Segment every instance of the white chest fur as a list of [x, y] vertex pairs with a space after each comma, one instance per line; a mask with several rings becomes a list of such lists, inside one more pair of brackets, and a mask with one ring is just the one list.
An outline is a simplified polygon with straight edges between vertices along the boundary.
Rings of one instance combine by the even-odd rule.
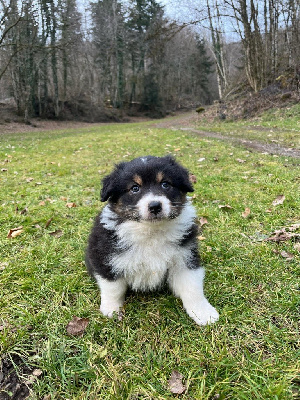
[[105, 210], [101, 221], [109, 229], [115, 228], [118, 239], [118, 245], [120, 252], [111, 257], [110, 262], [114, 272], [123, 275], [129, 285], [135, 290], [151, 290], [161, 285], [168, 270], [175, 268], [184, 268], [190, 255], [190, 250], [178, 245], [179, 241], [192, 224], [196, 216], [194, 207], [188, 202], [178, 217], [172, 220], [165, 220], [157, 222], [141, 221], [142, 222], [131, 221], [127, 221], [119, 225], [113, 226], [113, 216], [111, 211]]

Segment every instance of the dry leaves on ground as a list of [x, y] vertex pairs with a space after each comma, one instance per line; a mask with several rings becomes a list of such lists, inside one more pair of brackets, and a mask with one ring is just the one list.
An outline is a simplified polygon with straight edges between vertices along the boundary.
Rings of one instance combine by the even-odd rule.
[[276, 230], [272, 233], [273, 234], [264, 240], [269, 241], [273, 241], [278, 243], [293, 239], [294, 240], [300, 240], [300, 235], [299, 233], [295, 233], [296, 230], [300, 228], [300, 224], [294, 224], [288, 227], [284, 227], [278, 230]]
[[19, 236], [23, 231], [23, 226], [18, 226], [20, 227], [10, 229], [8, 233], [7, 238], [13, 238]]
[[248, 218], [246, 217], [250, 216], [251, 212], [250, 208], [245, 208], [245, 210], [242, 214], [243, 219], [244, 218]]
[[183, 375], [177, 371], [174, 370], [172, 373], [170, 378], [168, 382], [168, 387], [172, 394], [182, 394], [186, 391], [186, 387], [183, 383]]
[[68, 324], [66, 327], [66, 330], [69, 335], [73, 336], [77, 336], [82, 337], [88, 325], [89, 321], [89, 319], [87, 318], [80, 318], [76, 316], [73, 316], [73, 318]]
[[278, 195], [276, 199], [272, 202], [273, 206], [277, 206], [278, 205], [283, 204], [283, 203], [285, 200], [285, 196], [283, 195]]

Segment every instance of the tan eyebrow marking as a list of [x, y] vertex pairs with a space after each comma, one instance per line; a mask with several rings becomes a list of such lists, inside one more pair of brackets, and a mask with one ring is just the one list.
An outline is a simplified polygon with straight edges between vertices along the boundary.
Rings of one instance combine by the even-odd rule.
[[156, 176], [156, 181], [159, 183], [163, 181], [164, 177], [164, 176], [162, 172], [158, 172]]
[[140, 176], [136, 174], [135, 176], [134, 174], [133, 181], [139, 185], [140, 186], [142, 186], [143, 182], [141, 177]]

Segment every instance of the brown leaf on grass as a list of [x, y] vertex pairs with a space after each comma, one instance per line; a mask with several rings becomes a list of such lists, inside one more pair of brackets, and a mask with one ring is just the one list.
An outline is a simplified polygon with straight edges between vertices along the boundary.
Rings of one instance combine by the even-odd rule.
[[285, 196], [283, 195], [278, 195], [276, 199], [272, 202], [273, 206], [277, 206], [278, 205], [283, 204], [284, 200], [285, 200]]
[[89, 322], [89, 319], [87, 318], [80, 318], [76, 316], [73, 316], [73, 318], [68, 324], [66, 328], [66, 330], [69, 335], [82, 337], [86, 329]]
[[208, 224], [208, 220], [204, 217], [200, 217], [199, 221], [200, 223], [201, 228], [203, 225]]
[[49, 235], [59, 238], [60, 237], [63, 235], [63, 231], [61, 230], [56, 230], [52, 232], [49, 232]]
[[197, 179], [195, 175], [194, 174], [190, 174], [189, 177], [190, 182], [193, 184], [195, 184], [197, 181]]
[[[292, 227], [285, 227], [275, 231], [271, 236], [265, 239], [265, 241], [273, 241], [278, 243], [293, 239], [296, 240], [300, 238], [300, 234], [296, 233], [291, 233], [295, 230], [298, 228], [294, 229], [294, 225], [290, 226]], [[292, 231], [292, 232], [290, 232], [288, 231]]]
[[26, 178], [26, 182], [29, 183], [32, 181], [33, 181], [34, 178], [30, 177], [28, 178]]
[[66, 207], [71, 208], [77, 207], [77, 205], [73, 202], [68, 202], [67, 204], [66, 202]]
[[67, 197], [61, 196], [60, 199], [64, 201], [67, 201]]
[[294, 258], [293, 254], [290, 253], [286, 251], [282, 251], [281, 250], [280, 255], [286, 259], [288, 261], [292, 260]]
[[1, 172], [7, 172], [9, 170], [5, 168], [3, 168], [2, 167]]
[[13, 238], [19, 236], [23, 231], [23, 226], [18, 226], [20, 227], [14, 228], [9, 230], [7, 237], [8, 238]]
[[52, 217], [49, 219], [48, 220], [45, 225], [45, 228], [48, 228], [51, 223], [53, 219], [53, 217]]
[[300, 253], [300, 243], [296, 243], [294, 246], [294, 249]]
[[207, 239], [205, 237], [200, 235], [200, 236], [197, 237], [198, 240], [203, 241]]
[[225, 210], [225, 211], [228, 210], [230, 210], [234, 208], [227, 204], [225, 205], [218, 205], [219, 208]]
[[183, 375], [177, 371], [174, 370], [172, 373], [170, 378], [168, 382], [168, 387], [171, 393], [174, 394], [182, 394], [186, 391], [186, 387], [183, 383]]
[[238, 161], [240, 163], [244, 163], [247, 161], [242, 159], [238, 158], [235, 160]]
[[39, 204], [39, 206], [45, 206], [46, 202], [45, 204], [45, 201], [41, 201]]
[[247, 218], [251, 213], [251, 212], [250, 208], [245, 208], [245, 210], [242, 214], [243, 219], [244, 218]]
[[0, 271], [5, 269], [9, 264], [8, 262], [0, 262]]

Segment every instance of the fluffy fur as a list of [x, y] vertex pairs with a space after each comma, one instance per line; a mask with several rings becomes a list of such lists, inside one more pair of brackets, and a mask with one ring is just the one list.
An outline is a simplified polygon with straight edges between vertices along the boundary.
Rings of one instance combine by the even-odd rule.
[[202, 325], [216, 321], [219, 313], [209, 304], [203, 293], [204, 270], [200, 265], [198, 251], [196, 217], [195, 209], [185, 195], [193, 190], [187, 170], [170, 157], [156, 157], [148, 156], [135, 159], [129, 162], [118, 164], [113, 172], [104, 178], [100, 200], [109, 202], [97, 217], [89, 239], [86, 255], [86, 264], [90, 273], [96, 280], [101, 292], [101, 301], [100, 312], [109, 317], [122, 308], [128, 286], [135, 290], [149, 291], [158, 288], [166, 281], [174, 294], [182, 299], [184, 308], [197, 324]]

